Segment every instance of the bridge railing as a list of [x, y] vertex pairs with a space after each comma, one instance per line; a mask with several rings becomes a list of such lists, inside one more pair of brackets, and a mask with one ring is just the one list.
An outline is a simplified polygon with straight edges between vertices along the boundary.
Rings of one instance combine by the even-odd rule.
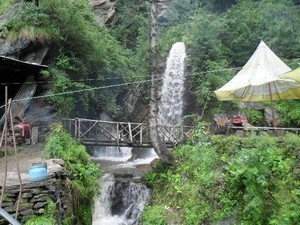
[[[148, 145], [152, 142], [150, 140], [149, 129], [149, 125], [141, 123], [123, 122], [117, 122], [77, 118], [75, 119], [63, 119], [63, 124], [65, 128], [69, 131], [74, 138], [79, 139], [84, 143], [109, 145], [110, 144], [116, 145], [118, 146], [124, 144], [139, 146]], [[177, 144], [187, 137], [187, 136], [193, 129], [193, 127], [187, 126], [176, 126], [160, 125], [158, 129], [161, 139], [167, 144], [177, 145]]]

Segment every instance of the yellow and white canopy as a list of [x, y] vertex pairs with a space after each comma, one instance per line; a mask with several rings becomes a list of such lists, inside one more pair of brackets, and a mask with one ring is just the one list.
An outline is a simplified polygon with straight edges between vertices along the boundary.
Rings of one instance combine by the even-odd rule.
[[290, 79], [294, 80], [299, 83], [300, 83], [300, 67], [296, 69], [287, 73], [280, 75], [280, 77], [286, 79]]
[[220, 101], [234, 100], [255, 102], [256, 101], [264, 101], [288, 99], [300, 99], [300, 84], [291, 79], [285, 79], [278, 76], [292, 70], [271, 51], [270, 49], [262, 40], [254, 53], [242, 69], [229, 82], [219, 89], [214, 92]]

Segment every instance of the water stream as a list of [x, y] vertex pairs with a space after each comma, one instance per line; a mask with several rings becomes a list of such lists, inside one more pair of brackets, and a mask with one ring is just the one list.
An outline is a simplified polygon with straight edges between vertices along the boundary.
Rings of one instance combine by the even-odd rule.
[[184, 72], [185, 67], [184, 62], [186, 55], [185, 50], [185, 46], [183, 42], [176, 42], [172, 47], [167, 60], [166, 68], [165, 72], [163, 76], [163, 82], [160, 93], [160, 97], [158, 116], [158, 124], [165, 125], [176, 125], [180, 124], [182, 115], [183, 107], [183, 103], [184, 83], [185, 79]]
[[[99, 162], [101, 165], [102, 173], [104, 173], [100, 180], [101, 189], [99, 198], [96, 200], [93, 215], [93, 225], [137, 225], [142, 211], [150, 199], [150, 190], [140, 181], [144, 173], [150, 170], [150, 162], [157, 157], [153, 149], [126, 148], [108, 147], [93, 147], [90, 150], [91, 157], [94, 162]], [[115, 158], [111, 157], [111, 151], [117, 152]]]
[[[141, 213], [150, 199], [150, 191], [141, 181], [142, 176], [151, 169], [150, 163], [158, 157], [153, 149], [139, 148], [99, 147], [95, 146], [89, 148], [89, 152], [93, 161], [100, 163], [103, 175], [100, 181], [101, 188], [99, 197], [95, 203], [93, 217], [93, 225], [138, 225]], [[186, 56], [184, 43], [178, 42], [173, 45], [168, 58], [165, 72], [163, 76], [163, 81], [160, 93], [161, 97], [159, 105], [158, 123], [164, 125], [176, 125], [180, 123], [182, 115], [184, 83], [184, 60]]]

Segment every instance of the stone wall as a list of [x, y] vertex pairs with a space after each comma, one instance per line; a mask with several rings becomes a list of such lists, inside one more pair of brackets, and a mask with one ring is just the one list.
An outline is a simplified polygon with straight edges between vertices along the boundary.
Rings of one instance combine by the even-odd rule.
[[[63, 162], [60, 160], [53, 161], [53, 160], [47, 163], [50, 164], [50, 169], [48, 166], [48, 179], [44, 181], [38, 182], [29, 182], [25, 180], [22, 186], [22, 189], [19, 207], [18, 220], [22, 224], [29, 218], [35, 215], [43, 215], [45, 211], [49, 200], [55, 203], [56, 207], [56, 224], [60, 225], [65, 217], [73, 214], [71, 192], [70, 183], [66, 171], [63, 166], [59, 165]], [[9, 185], [11, 186], [6, 186], [5, 190], [2, 204], [2, 208], [14, 217], [16, 212], [16, 204], [19, 194], [19, 185]], [[9, 224], [5, 219], [0, 216], [0, 225], [4, 225]], [[0, 188], [0, 197], [1, 195], [1, 187]], [[56, 163], [59, 162], [60, 164]]]

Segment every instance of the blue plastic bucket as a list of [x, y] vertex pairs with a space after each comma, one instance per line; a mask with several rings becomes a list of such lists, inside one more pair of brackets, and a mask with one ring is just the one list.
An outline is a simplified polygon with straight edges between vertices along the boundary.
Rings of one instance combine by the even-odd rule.
[[29, 168], [29, 178], [31, 182], [35, 182], [42, 181], [47, 179], [47, 170], [45, 165], [43, 164], [36, 164], [38, 165], [34, 165]]

